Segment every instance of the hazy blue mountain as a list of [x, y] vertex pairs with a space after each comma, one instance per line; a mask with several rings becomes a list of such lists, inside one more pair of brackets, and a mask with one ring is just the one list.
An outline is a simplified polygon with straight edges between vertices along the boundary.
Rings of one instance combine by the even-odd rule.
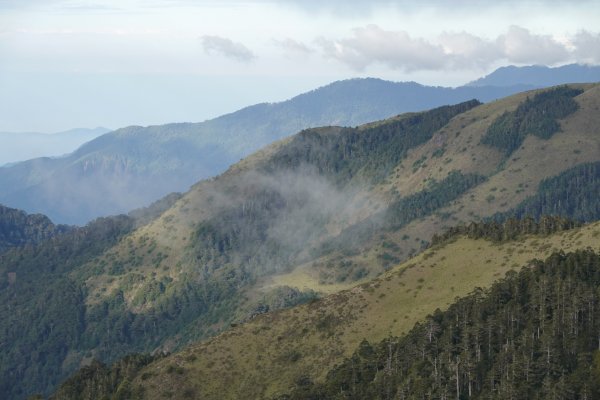
[[[198, 123], [179, 123], [145, 127], [131, 126], [108, 133], [87, 143], [68, 156], [57, 159], [35, 159], [0, 169], [0, 202], [31, 212], [43, 213], [60, 223], [82, 224], [96, 217], [124, 212], [147, 205], [170, 192], [184, 191], [196, 181], [219, 174], [233, 163], [264, 146], [306, 128], [330, 125], [353, 126], [411, 111], [417, 111], [474, 99], [486, 102], [541, 85], [538, 74], [534, 72], [530, 79], [504, 80], [507, 86], [473, 84], [455, 88], [425, 86], [412, 82], [393, 82], [370, 78], [339, 81], [281, 102], [256, 104], [214, 119]], [[547, 69], [547, 74], [560, 81], [571, 70], [584, 71], [592, 68], [577, 66]], [[506, 75], [504, 71], [522, 71], [522, 68], [499, 69], [496, 74]]]
[[486, 76], [471, 82], [466, 85], [471, 87], [478, 86], [498, 86], [531, 85], [537, 87], [543, 87], [576, 82], [581, 83], [600, 82], [600, 66], [592, 66], [575, 64], [571, 64], [559, 67], [535, 66], [527, 66], [519, 67], [513, 66], [501, 67], [490, 74]]
[[87, 143], [68, 156], [57, 159], [39, 158], [0, 169], [0, 202], [32, 212], [40, 212], [61, 223], [81, 224], [99, 216], [121, 213], [146, 205], [170, 192], [185, 190], [196, 181], [219, 174], [234, 162], [268, 144], [306, 128], [327, 125], [356, 125], [389, 117], [404, 112], [421, 110], [476, 98], [482, 101], [488, 101], [520, 91], [526, 87], [497, 88], [477, 87], [446, 88], [425, 86], [412, 82], [399, 83], [370, 78], [339, 81], [282, 102], [257, 104], [214, 119], [199, 123], [180, 123], [145, 127], [133, 126], [120, 129], [101, 136]]
[[78, 128], [51, 134], [47, 134], [35, 132], [0, 132], [0, 165], [22, 161], [40, 157], [46, 157], [61, 156], [72, 152], [84, 143], [89, 141], [110, 131], [111, 130], [103, 127], [98, 127], [93, 129]]

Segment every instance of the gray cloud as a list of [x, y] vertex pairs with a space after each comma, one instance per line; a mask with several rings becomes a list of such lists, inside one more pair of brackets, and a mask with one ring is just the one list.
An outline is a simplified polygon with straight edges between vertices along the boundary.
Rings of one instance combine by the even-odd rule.
[[600, 63], [600, 34], [595, 34], [585, 31], [581, 31], [574, 37], [573, 42], [575, 49], [575, 53], [579, 61], [591, 64], [596, 64]]
[[285, 51], [285, 53], [291, 56], [296, 55], [307, 56], [315, 51], [303, 43], [290, 38], [287, 38], [283, 40], [274, 40], [274, 43]]
[[511, 26], [506, 34], [498, 37], [497, 44], [506, 58], [511, 62], [520, 63], [553, 64], [565, 61], [569, 59], [569, 52], [564, 44], [559, 43], [549, 35], [537, 35], [533, 34], [526, 29], [516, 26]]
[[420, 69], [439, 69], [443, 67], [445, 54], [442, 46], [430, 43], [420, 38], [412, 38], [406, 31], [386, 31], [376, 25], [369, 25], [363, 28], [354, 28], [352, 37], [335, 41], [319, 38], [316, 43], [321, 46], [325, 55], [342, 62], [357, 70], [363, 70], [372, 63], [382, 63], [392, 68], [410, 71]]
[[372, 64], [383, 64], [391, 68], [409, 72], [417, 70], [446, 70], [488, 66], [500, 60], [518, 64], [541, 64], [552, 65], [572, 61], [595, 63], [600, 62], [600, 35], [582, 31], [572, 39], [570, 45], [558, 41], [549, 35], [539, 35], [519, 26], [511, 26], [506, 33], [499, 36], [494, 40], [485, 39], [465, 32], [457, 33], [442, 33], [436, 43], [417, 37], [411, 37], [406, 31], [387, 31], [376, 25], [369, 26], [354, 29], [350, 37], [333, 40], [321, 37], [316, 41], [325, 56], [339, 61], [360, 72]]
[[439, 36], [439, 43], [443, 46], [445, 54], [446, 62], [451, 64], [455, 68], [471, 67], [472, 66], [485, 67], [490, 64], [491, 60], [502, 58], [502, 52], [494, 43], [490, 41], [465, 32], [458, 33], [444, 33]]
[[243, 62], [250, 62], [256, 58], [255, 54], [243, 44], [238, 42], [234, 42], [230, 39], [218, 36], [206, 35], [201, 37], [202, 44], [205, 52], [208, 54], [215, 52], [232, 59]]

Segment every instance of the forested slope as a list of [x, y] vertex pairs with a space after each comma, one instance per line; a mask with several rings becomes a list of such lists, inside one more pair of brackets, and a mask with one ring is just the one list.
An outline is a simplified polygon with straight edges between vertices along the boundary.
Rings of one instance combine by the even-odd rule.
[[75, 352], [85, 343], [82, 335], [85, 330], [86, 314], [85, 300], [86, 292], [85, 287], [68, 276], [70, 271], [114, 245], [118, 239], [133, 228], [133, 221], [125, 216], [97, 220], [83, 228], [72, 229], [37, 244], [11, 248], [0, 256], [0, 330], [0, 392], [4, 398], [23, 398], [32, 393], [32, 388], [42, 391], [51, 391], [57, 381], [64, 378], [65, 374], [78, 366], [78, 360], [86, 356]]
[[0, 205], [0, 254], [11, 247], [40, 242], [62, 232], [69, 231], [69, 227], [62, 225], [57, 226], [52, 223], [48, 217], [40, 214], [29, 215], [23, 211], [6, 207]]
[[600, 293], [600, 255], [588, 250], [568, 254], [556, 253], [544, 261], [535, 261], [532, 267], [511, 273], [487, 290], [478, 289], [453, 304], [444, 312], [437, 310], [404, 336], [392, 337], [375, 344], [363, 341], [354, 354], [329, 372], [324, 382], [315, 384], [308, 379], [297, 382], [297, 388], [289, 395], [283, 395], [279, 399], [339, 399], [444, 398], [590, 399], [600, 397], [600, 349], [599, 345], [600, 315]]
[[[598, 201], [587, 189], [596, 178], [592, 166], [598, 159], [600, 89], [594, 85], [574, 85], [546, 90], [523, 93], [487, 104], [471, 101], [418, 113], [411, 113], [353, 128], [325, 127], [307, 130], [257, 152], [214, 179], [201, 181], [181, 197], [176, 195], [146, 212], [147, 223], [117, 235], [90, 257], [69, 257], [68, 268], [46, 269], [64, 256], [36, 250], [30, 254], [13, 252], [5, 268], [17, 271], [24, 263], [49, 274], [45, 288], [33, 290], [35, 301], [43, 302], [43, 294], [59, 288], [54, 282], [68, 282], [77, 301], [72, 302], [81, 317], [74, 325], [54, 317], [51, 331], [74, 328], [57, 341], [46, 334], [46, 325], [31, 324], [31, 329], [10, 324], [1, 326], [7, 337], [30, 337], [40, 347], [52, 344], [52, 363], [46, 363], [43, 357], [30, 361], [16, 355], [6, 370], [29, 370], [32, 375], [7, 375], [7, 393], [49, 393], [59, 380], [94, 358], [104, 363], [112, 363], [130, 352], [179, 351], [188, 344], [212, 338], [234, 325], [256, 323], [287, 314], [275, 310], [309, 302], [328, 294], [365, 285], [363, 293], [368, 293], [371, 280], [397, 268], [427, 247], [433, 235], [454, 226], [487, 219], [504, 212], [497, 220], [503, 223], [521, 203], [543, 198], [551, 202], [540, 209], [556, 210], [568, 219], [576, 209], [589, 219], [596, 213]], [[202, 363], [226, 364], [203, 353], [198, 367], [211, 378], [202, 393], [250, 391], [250, 381], [239, 382], [245, 369], [261, 365], [256, 371], [256, 395], [282, 394], [302, 370], [319, 365], [311, 374], [319, 376], [353, 351], [363, 337], [382, 340], [390, 329], [404, 331], [430, 312], [478, 286], [487, 286], [509, 269], [524, 266], [534, 253], [546, 256], [554, 247], [579, 249], [575, 238], [563, 238], [564, 243], [530, 244], [528, 251], [511, 244], [512, 253], [492, 252], [495, 244], [465, 244], [444, 256], [456, 261], [446, 268], [431, 268], [431, 286], [419, 282], [421, 270], [407, 269], [405, 286], [393, 292], [380, 292], [366, 304], [371, 319], [360, 319], [354, 311], [366, 305], [357, 297], [340, 296], [339, 318], [313, 314], [300, 325], [287, 321], [298, 333], [322, 320], [321, 329], [307, 332], [301, 358], [285, 358], [274, 348], [263, 363], [249, 357], [239, 346], [271, 346], [271, 334], [221, 347], [217, 352], [232, 360], [225, 371]], [[551, 134], [540, 135], [526, 128], [520, 144], [511, 154], [483, 140], [507, 114], [514, 121], [531, 120], [530, 126], [554, 126]], [[9, 315], [28, 308], [28, 294], [17, 304], [4, 303], [2, 312]], [[568, 192], [547, 183], [565, 173], [573, 183]], [[347, 328], [344, 341], [336, 332], [344, 320], [362, 322]], [[399, 303], [413, 306], [410, 314], [392, 316]], [[490, 266], [460, 262], [459, 256], [475, 260], [490, 259]], [[559, 107], [569, 103], [569, 112], [548, 115], [544, 110]], [[278, 382], [268, 379], [283, 367], [288, 369]], [[47, 379], [44, 368], [59, 365]], [[384, 304], [391, 314], [384, 314], [378, 306]], [[298, 368], [287, 368], [291, 359]], [[238, 382], [229, 388], [224, 382]], [[277, 336], [288, 337], [283, 329]]]
[[[600, 223], [573, 228], [574, 222], [545, 216], [540, 224], [532, 220], [510, 220], [500, 225], [494, 222], [474, 224], [462, 230], [450, 232], [440, 242], [416, 257], [392, 269], [379, 278], [313, 302], [287, 310], [260, 315], [208, 341], [191, 346], [180, 352], [150, 364], [128, 379], [128, 395], [132, 398], [152, 399], [197, 397], [210, 399], [261, 398], [284, 397], [295, 391], [294, 395], [327, 393], [323, 398], [337, 394], [351, 395], [345, 385], [342, 393], [326, 392], [342, 380], [329, 383], [330, 370], [345, 368], [353, 361], [344, 361], [344, 357], [351, 357], [365, 339], [373, 346], [393, 335], [396, 346], [405, 333], [424, 340], [425, 335], [410, 333], [415, 323], [420, 324], [428, 314], [440, 315], [440, 309], [456, 310], [455, 298], [469, 295], [476, 287], [478, 302], [492, 282], [506, 275], [514, 277], [523, 265], [531, 267], [533, 259], [546, 259], [560, 248], [567, 252], [589, 249], [599, 252]], [[89, 370], [83, 370], [61, 389], [57, 398], [72, 399], [66, 393], [77, 385], [85, 386], [96, 379], [94, 374], [88, 377]], [[403, 357], [405, 364], [416, 358], [412, 351], [420, 352], [421, 347], [407, 349], [397, 348], [393, 357]], [[448, 335], [436, 330], [438, 343]], [[386, 343], [379, 354], [388, 356]], [[452, 322], [455, 314], [448, 314], [447, 321]], [[359, 395], [370, 398], [363, 389]], [[368, 384], [357, 380], [357, 387]], [[502, 321], [503, 312], [494, 317]], [[522, 317], [521, 323], [526, 324], [530, 320]], [[371, 358], [367, 367], [376, 365]], [[422, 368], [421, 362], [416, 362], [415, 367]], [[115, 392], [107, 387], [108, 394]]]

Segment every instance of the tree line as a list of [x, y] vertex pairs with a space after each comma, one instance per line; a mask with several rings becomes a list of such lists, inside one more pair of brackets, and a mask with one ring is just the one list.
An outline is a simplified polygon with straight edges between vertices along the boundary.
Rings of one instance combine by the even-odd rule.
[[531, 134], [543, 139], [549, 139], [552, 135], [560, 130], [560, 126], [557, 120], [565, 117], [575, 112], [579, 107], [573, 97], [583, 93], [583, 89], [577, 89], [566, 86], [562, 86], [557, 88], [548, 90], [538, 93], [531, 98], [529, 97], [517, 107], [515, 111], [504, 113], [493, 121], [482, 138], [481, 143], [497, 148], [504, 152], [507, 156], [520, 147], [526, 136]]
[[317, 383], [301, 378], [291, 393], [279, 399], [552, 399], [594, 399], [600, 397], [600, 273], [600, 256], [589, 249], [568, 254], [557, 252], [544, 261], [534, 261], [532, 265], [518, 273], [512, 272], [487, 290], [478, 288], [470, 295], [458, 300], [445, 311], [438, 310], [403, 336], [389, 338], [373, 345], [364, 340], [354, 354], [329, 372], [324, 382]]

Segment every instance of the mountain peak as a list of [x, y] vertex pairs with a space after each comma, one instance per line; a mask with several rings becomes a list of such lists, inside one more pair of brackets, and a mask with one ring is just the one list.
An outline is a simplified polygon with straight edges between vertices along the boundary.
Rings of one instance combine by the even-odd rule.
[[539, 65], [523, 66], [506, 66], [498, 68], [493, 72], [483, 77], [468, 83], [464, 86], [478, 87], [485, 86], [496, 86], [503, 87], [519, 85], [529, 85], [533, 87], [541, 87], [557, 85], [576, 82], [581, 83], [587, 83], [600, 81], [600, 66], [596, 66], [576, 64], [571, 64], [558, 67], [551, 67]]

